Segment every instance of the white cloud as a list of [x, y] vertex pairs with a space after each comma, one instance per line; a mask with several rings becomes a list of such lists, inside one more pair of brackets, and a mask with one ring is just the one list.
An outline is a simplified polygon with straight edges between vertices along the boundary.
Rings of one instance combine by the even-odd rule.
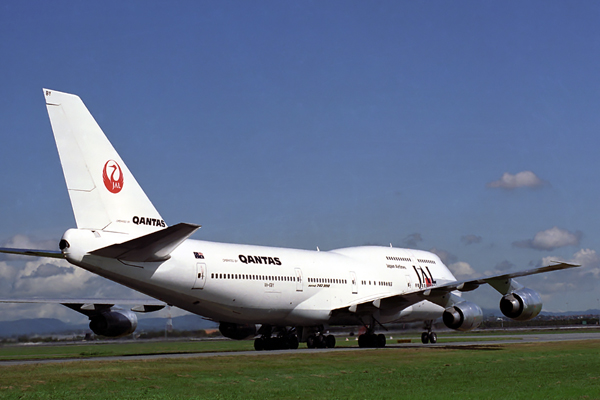
[[457, 279], [464, 279], [468, 278], [473, 277], [477, 274], [475, 270], [466, 262], [458, 261], [447, 266], [453, 274]]
[[553, 250], [561, 247], [570, 246], [578, 246], [582, 235], [581, 232], [573, 233], [567, 230], [561, 229], [555, 226], [555, 227], [536, 233], [533, 239], [521, 241], [513, 242], [514, 247], [529, 248], [539, 250]]
[[451, 253], [447, 252], [447, 251], [435, 248], [431, 248], [429, 251], [437, 255], [445, 265], [451, 264], [456, 262], [458, 261], [458, 257]]
[[[29, 299], [34, 298], [96, 298], [129, 299], [144, 298], [145, 296], [133, 290], [113, 282], [80, 268], [69, 264], [66, 260], [23, 256], [16, 256], [0, 260], [0, 297]], [[80, 322], [88, 318], [63, 306], [55, 304], [22, 304], [0, 303], [0, 320], [10, 320], [45, 317], [56, 318], [69, 322]], [[41, 249], [49, 249], [56, 248], [56, 241], [36, 241], [24, 235], [15, 235], [2, 245], [2, 247]], [[171, 314], [185, 313], [174, 309]], [[149, 317], [160, 316], [153, 312]]]
[[513, 175], [507, 172], [503, 174], [499, 180], [494, 181], [487, 184], [487, 187], [494, 188], [498, 188], [510, 190], [523, 187], [529, 187], [533, 188], [542, 186], [546, 183], [538, 177], [531, 171], [523, 171]]
[[[558, 299], [558, 301], [565, 296], [567, 292], [574, 292], [579, 294], [583, 299], [582, 293], [597, 290], [597, 283], [600, 276], [600, 257], [595, 250], [589, 249], [580, 249], [569, 259], [557, 256], [551, 256], [545, 257], [539, 262], [537, 266], [545, 266], [554, 264], [557, 262], [564, 262], [581, 265], [581, 267], [525, 277], [521, 279], [534, 289], [542, 294], [545, 302], [554, 299]], [[580, 306], [580, 311], [584, 311], [588, 308], [593, 308], [596, 304], [590, 304], [587, 306]]]
[[[27, 236], [21, 234], [17, 234], [2, 244], [0, 247], [16, 248], [21, 249], [28, 249], [51, 250], [58, 250], [58, 240], [44, 240], [42, 241], [34, 240]], [[27, 259], [30, 257], [28, 256], [5, 254], [0, 254], [0, 261], [7, 260], [20, 260]]]

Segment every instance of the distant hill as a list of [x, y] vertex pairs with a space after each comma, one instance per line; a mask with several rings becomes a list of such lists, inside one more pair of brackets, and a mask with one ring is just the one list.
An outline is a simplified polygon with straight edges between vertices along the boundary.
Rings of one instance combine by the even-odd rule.
[[[218, 324], [212, 321], [208, 321], [197, 315], [191, 314], [172, 318], [173, 329], [178, 330], [198, 330], [218, 328]], [[142, 320], [138, 320], [138, 325], [137, 332], [164, 330], [167, 323], [167, 318], [146, 318]]]
[[[12, 321], [2, 321], [0, 324], [0, 337], [5, 338], [23, 335], [33, 336], [34, 335], [49, 335], [54, 334], [59, 335], [82, 334], [89, 331], [88, 323], [80, 324], [68, 324], [58, 319], [50, 318], [39, 318], [35, 319], [23, 319]], [[205, 320], [199, 316], [191, 314], [172, 318], [173, 329], [180, 330], [192, 330], [213, 329], [218, 327], [217, 323]], [[138, 327], [136, 331], [138, 333], [145, 331], [160, 331], [165, 329], [168, 318], [146, 318], [138, 320]]]
[[[579, 311], [557, 312], [553, 312], [543, 311], [539, 314], [542, 316], [572, 316], [587, 315], [591, 315], [596, 316], [600, 314], [600, 310], [596, 309], [589, 309], [585, 311]], [[490, 315], [499, 317], [503, 317], [503, 315], [499, 308], [495, 309], [482, 309], [484, 316], [488, 316]]]

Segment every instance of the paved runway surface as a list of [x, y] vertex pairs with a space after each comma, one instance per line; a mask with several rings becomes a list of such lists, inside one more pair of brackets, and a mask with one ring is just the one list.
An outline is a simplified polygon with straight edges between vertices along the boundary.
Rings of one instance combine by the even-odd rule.
[[225, 352], [190, 353], [178, 354], [138, 355], [128, 356], [100, 357], [33, 360], [0, 361], [0, 367], [7, 366], [41, 364], [75, 362], [120, 361], [154, 360], [176, 358], [200, 358], [226, 356], [230, 357], [284, 354], [292, 353], [297, 354], [321, 353], [326, 352], [367, 351], [403, 348], [450, 348], [494, 346], [515, 343], [527, 343], [550, 342], [585, 340], [600, 340], [600, 332], [578, 332], [574, 333], [551, 333], [529, 334], [517, 334], [490, 336], [469, 336], [474, 340], [431, 344], [413, 343], [393, 343], [396, 341], [390, 339], [385, 349], [363, 349], [356, 347], [342, 347], [331, 349], [314, 349], [300, 348], [296, 350], [253, 351]]

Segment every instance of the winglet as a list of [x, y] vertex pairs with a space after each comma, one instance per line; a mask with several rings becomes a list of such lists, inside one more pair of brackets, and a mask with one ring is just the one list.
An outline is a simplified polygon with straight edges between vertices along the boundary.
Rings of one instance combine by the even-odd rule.
[[165, 261], [170, 258], [170, 253], [175, 250], [178, 246], [196, 231], [200, 226], [194, 224], [181, 223], [125, 242], [112, 245], [90, 252], [90, 254], [104, 257], [120, 259], [124, 261], [141, 262], [150, 262]]

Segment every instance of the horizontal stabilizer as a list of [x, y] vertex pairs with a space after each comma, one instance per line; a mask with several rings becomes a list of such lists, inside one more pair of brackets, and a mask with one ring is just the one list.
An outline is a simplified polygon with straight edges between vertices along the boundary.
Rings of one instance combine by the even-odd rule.
[[115, 244], [90, 252], [90, 254], [109, 258], [113, 258], [125, 261], [138, 262], [155, 262], [169, 260], [171, 252], [196, 231], [200, 226], [194, 224], [180, 223], [175, 225], [128, 241], [119, 244]]
[[42, 257], [59, 258], [63, 259], [65, 258], [64, 254], [60, 251], [31, 249], [4, 248], [0, 248], [0, 253], [5, 253], [10, 254], [30, 256], [38, 257]]

